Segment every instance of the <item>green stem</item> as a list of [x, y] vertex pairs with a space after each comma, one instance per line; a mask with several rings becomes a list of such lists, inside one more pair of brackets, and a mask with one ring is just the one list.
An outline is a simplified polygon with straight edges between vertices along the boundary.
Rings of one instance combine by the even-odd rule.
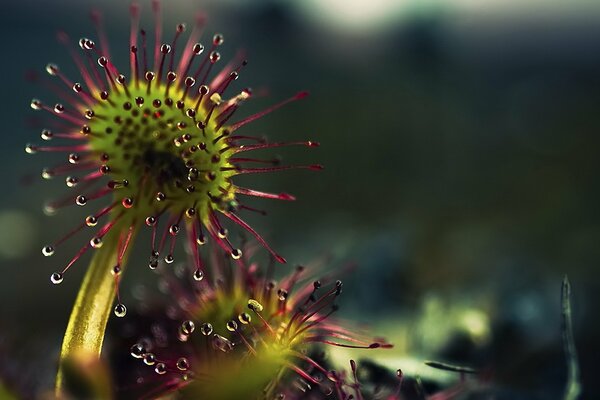
[[[111, 314], [116, 293], [115, 281], [110, 269], [117, 264], [117, 256], [119, 244], [119, 237], [122, 232], [115, 226], [104, 238], [102, 247], [96, 250], [86, 273], [71, 314], [63, 340], [56, 383], [56, 395], [60, 398], [64, 383], [64, 363], [74, 356], [83, 354], [99, 358], [102, 348], [103, 341], [108, 319]], [[120, 265], [122, 274], [128, 256], [127, 251]]]

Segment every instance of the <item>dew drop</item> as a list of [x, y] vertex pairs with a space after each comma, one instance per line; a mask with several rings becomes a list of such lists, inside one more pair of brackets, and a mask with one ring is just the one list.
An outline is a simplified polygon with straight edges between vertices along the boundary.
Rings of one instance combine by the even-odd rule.
[[65, 108], [63, 104], [57, 103], [54, 107], [54, 112], [58, 114], [62, 114], [65, 110]]
[[189, 335], [193, 333], [195, 329], [195, 325], [193, 321], [189, 320], [187, 320], [183, 322], [181, 326], [182, 333], [186, 335]]
[[226, 328], [231, 332], [237, 331], [236, 330], [238, 326], [236, 321], [235, 320], [231, 320], [226, 323]]
[[30, 104], [31, 108], [35, 110], [41, 110], [42, 108], [42, 103], [41, 101], [37, 99], [33, 99]]
[[178, 234], [180, 230], [179, 225], [175, 224], [174, 224], [169, 227], [169, 233], [173, 236], [177, 235]]
[[133, 345], [130, 350], [130, 354], [135, 358], [139, 358], [138, 359], [142, 358], [145, 352], [145, 349], [143, 345], [139, 343], [137, 343]]
[[48, 180], [48, 179], [52, 179], [54, 176], [51, 170], [47, 168], [44, 168], [41, 174], [42, 178]]
[[114, 313], [117, 317], [121, 318], [125, 316], [127, 312], [127, 309], [125, 305], [121, 303], [120, 303], [116, 305], [114, 309]]
[[53, 132], [47, 129], [43, 129], [40, 135], [43, 140], [48, 141], [52, 139], [53, 137]]
[[156, 218], [154, 216], [150, 216], [145, 219], [146, 226], [154, 226], [156, 223]]
[[168, 264], [172, 264], [174, 261], [174, 256], [171, 254], [169, 254], [165, 256], [164, 261]]
[[92, 227], [97, 225], [98, 221], [98, 218], [93, 215], [90, 215], [86, 217], [85, 222], [88, 227]]
[[145, 364], [150, 366], [155, 364], [156, 362], [156, 356], [152, 353], [146, 353], [145, 355], [144, 353], [143, 359]]
[[70, 155], [69, 153], [68, 159], [69, 163], [74, 164], [78, 164], [81, 159], [80, 155], [76, 153], [71, 153]]
[[55, 251], [55, 249], [54, 247], [50, 245], [47, 245], [42, 248], [42, 254], [47, 257], [53, 255]]
[[231, 255], [234, 260], [238, 260], [240, 259], [242, 255], [242, 251], [239, 249], [233, 249], [231, 253]]
[[25, 149], [26, 153], [30, 154], [34, 154], [37, 153], [37, 149], [34, 145], [30, 144], [27, 144], [25, 147]]
[[91, 239], [89, 243], [92, 248], [97, 249], [101, 247], [103, 243], [103, 241], [101, 237], [95, 237]]
[[59, 72], [59, 68], [56, 64], [50, 63], [46, 65], [46, 70], [49, 75], [55, 76]]
[[211, 324], [209, 323], [203, 323], [200, 328], [201, 333], [205, 336], [208, 336], [212, 334], [213, 330], [213, 328]]
[[194, 86], [195, 82], [196, 82], [194, 78], [189, 76], [185, 78], [184, 82], [187, 87], [191, 87]]
[[199, 235], [196, 239], [197, 244], [201, 246], [202, 245], [206, 244], [206, 237], [203, 235]]
[[[85, 50], [90, 50], [94, 49], [95, 45], [95, 42], [89, 39], [85, 38], [81, 40], [80, 39], [80, 46]], [[82, 40], [83, 40], [83, 42], [81, 41]]]
[[247, 313], [244, 312], [239, 314], [238, 318], [241, 323], [245, 325], [249, 324], [251, 321], [251, 316]]
[[249, 299], [248, 302], [248, 308], [256, 312], [260, 312], [263, 311], [263, 305], [256, 300], [254, 299]]
[[133, 207], [134, 202], [133, 198], [129, 197], [127, 197], [122, 200], [122, 204], [124, 208], [129, 209]]
[[166, 365], [163, 363], [157, 363], [154, 370], [157, 374], [162, 375], [166, 373], [167, 372]]
[[186, 371], [189, 367], [189, 364], [187, 359], [183, 357], [181, 358], [179, 358], [176, 363], [177, 368], [182, 371]]
[[203, 271], [200, 269], [196, 269], [193, 274], [193, 279], [197, 281], [202, 281], [202, 280], [204, 277]]
[[195, 55], [198, 55], [202, 53], [204, 49], [204, 46], [200, 43], [196, 43], [193, 47], [193, 53], [194, 51]]
[[213, 43], [215, 46], [219, 46], [223, 44], [224, 40], [224, 38], [222, 34], [221, 34], [218, 33], [213, 36]]
[[283, 289], [279, 289], [277, 293], [278, 294], [278, 298], [280, 301], [284, 301], [287, 299], [288, 295], [288, 294], [287, 290]]
[[72, 87], [72, 90], [77, 93], [78, 93], [82, 92], [83, 88], [81, 84], [79, 83], [74, 83]]
[[171, 46], [167, 44], [162, 44], [160, 48], [161, 53], [166, 54], [170, 53], [171, 51]]
[[71, 176], [69, 176], [65, 178], [65, 182], [68, 187], [75, 187], [78, 183], [79, 181], [77, 177]]
[[53, 274], [52, 272], [50, 279], [53, 284], [57, 285], [61, 283], [62, 283], [64, 277], [62, 273], [58, 272], [54, 272]]
[[115, 276], [116, 276], [120, 275], [121, 271], [122, 271], [120, 266], [118, 265], [117, 265], [112, 268], [111, 273]]
[[210, 62], [213, 64], [220, 60], [220, 53], [216, 51], [214, 51], [210, 53]]
[[151, 270], [155, 270], [158, 266], [158, 259], [155, 257], [151, 257], [149, 262], [148, 266]]

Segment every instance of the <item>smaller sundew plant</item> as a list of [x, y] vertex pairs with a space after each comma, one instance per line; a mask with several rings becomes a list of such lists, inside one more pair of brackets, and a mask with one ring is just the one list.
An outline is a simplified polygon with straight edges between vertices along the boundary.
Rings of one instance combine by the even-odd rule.
[[[52, 106], [35, 99], [30, 103], [33, 109], [46, 111], [59, 119], [53, 123], [57, 130], [43, 129], [41, 135], [44, 141], [66, 140], [76, 144], [51, 146], [26, 145], [27, 153], [60, 152], [69, 154], [65, 163], [43, 170], [42, 176], [48, 179], [63, 175], [67, 186], [78, 192], [60, 200], [48, 203], [45, 208], [48, 214], [71, 204], [84, 206], [103, 198], [110, 199], [69, 234], [41, 250], [48, 257], [66, 240], [87, 227], [101, 226], [89, 241], [61, 271], [53, 273], [51, 279], [54, 284], [62, 282], [64, 274], [86, 250], [103, 246], [109, 231], [121, 231], [118, 237], [120, 253], [125, 253], [138, 227], [146, 225], [152, 228], [150, 267], [155, 268], [161, 255], [167, 263], [173, 262], [176, 239], [184, 228], [187, 242], [201, 245], [210, 239], [234, 258], [240, 258], [241, 252], [228, 238], [225, 219], [256, 237], [278, 262], [286, 262], [240, 216], [241, 211], [254, 209], [245, 205], [240, 195], [292, 201], [293, 195], [266, 193], [238, 186], [231, 181], [237, 175], [270, 172], [294, 168], [321, 169], [321, 165], [277, 166], [277, 160], [252, 158], [244, 155], [250, 151], [293, 145], [316, 147], [318, 143], [311, 141], [279, 143], [239, 134], [238, 130], [247, 124], [290, 102], [305, 97], [308, 93], [302, 92], [263, 111], [233, 123], [231, 119], [241, 104], [253, 96], [249, 87], [227, 97], [226, 91], [238, 78], [240, 71], [246, 64], [246, 60], [234, 60], [213, 76], [213, 72], [221, 57], [217, 49], [224, 42], [221, 34], [214, 35], [208, 48], [197, 42], [205, 20], [199, 16], [186, 44], [180, 45], [186, 28], [184, 24], [177, 25], [173, 38], [167, 43], [161, 41], [160, 2], [153, 1], [156, 23], [153, 47], [147, 44], [149, 34], [139, 28], [140, 7], [136, 4], [131, 5], [130, 69], [128, 78], [112, 63], [99, 16], [94, 14], [101, 45], [86, 37], [79, 40], [80, 53], [72, 50], [71, 55], [83, 79], [82, 83], [72, 81], [54, 64], [47, 64], [46, 71], [73, 90], [74, 96], [60, 89], [55, 92], [66, 101]], [[204, 267], [202, 257], [196, 252], [195, 269], [201, 272]], [[67, 34], [59, 33], [59, 40], [69, 46]]]
[[331, 318], [338, 308], [337, 300], [342, 292], [342, 282], [327, 275], [315, 280], [317, 266], [299, 267], [280, 279], [273, 279], [272, 270], [249, 260], [248, 255], [254, 251], [248, 247], [240, 260], [230, 260], [217, 256], [210, 263], [212, 268], [203, 275], [186, 280], [187, 274], [180, 274], [183, 279], [161, 269], [163, 290], [177, 305], [166, 313], [178, 323], [159, 327], [154, 325], [152, 331], [140, 336], [138, 341], [131, 346], [131, 355], [149, 368], [144, 381], [148, 397], [156, 397], [175, 391], [185, 398], [236, 399], [300, 399], [308, 393], [317, 393], [321, 396], [344, 392], [347, 382], [312, 355], [322, 348], [332, 346], [367, 349], [388, 348], [393, 347], [383, 339], [374, 339], [347, 328]]

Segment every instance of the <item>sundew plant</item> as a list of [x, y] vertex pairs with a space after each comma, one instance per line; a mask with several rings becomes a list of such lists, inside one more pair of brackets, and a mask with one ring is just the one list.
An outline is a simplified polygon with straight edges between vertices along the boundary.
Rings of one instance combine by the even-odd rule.
[[266, 248], [278, 263], [286, 263], [251, 226], [244, 221], [242, 213], [254, 210], [244, 204], [243, 196], [293, 201], [293, 196], [286, 193], [267, 193], [235, 185], [233, 180], [236, 175], [265, 173], [295, 168], [321, 169], [321, 165], [279, 166], [272, 160], [248, 157], [250, 151], [293, 145], [316, 147], [318, 142], [302, 141], [289, 143], [271, 142], [246, 134], [245, 126], [288, 103], [305, 97], [307, 93], [301, 92], [259, 113], [235, 120], [234, 115], [242, 103], [252, 97], [252, 89], [246, 88], [234, 92], [233, 85], [247, 61], [238, 58], [219, 68], [220, 55], [217, 49], [225, 42], [222, 34], [214, 34], [207, 45], [200, 43], [205, 20], [201, 15], [197, 17], [189, 36], [185, 39], [186, 25], [180, 23], [168, 37], [162, 38], [161, 3], [155, 0], [152, 5], [155, 22], [153, 33], [140, 29], [140, 5], [131, 4], [131, 34], [126, 46], [119, 47], [129, 52], [130, 66], [119, 67], [112, 63], [100, 14], [93, 15], [100, 43], [86, 37], [74, 42], [62, 31], [58, 39], [68, 48], [81, 76], [73, 79], [64, 75], [56, 63], [46, 65], [46, 73], [62, 82], [69, 93], [59, 88], [55, 93], [61, 100], [53, 106], [35, 98], [30, 104], [33, 109], [49, 113], [58, 120], [52, 123], [53, 129], [43, 129], [40, 137], [50, 145], [26, 145], [26, 153], [57, 152], [65, 154], [65, 162], [43, 170], [41, 175], [47, 179], [63, 177], [70, 193], [62, 199], [48, 203], [45, 208], [48, 213], [73, 205], [90, 208], [93, 203], [102, 203], [78, 226], [61, 238], [41, 249], [44, 256], [52, 256], [66, 240], [85, 230], [93, 232], [85, 244], [59, 271], [52, 273], [50, 282], [60, 285], [65, 274], [83, 254], [90, 250], [95, 252], [75, 304], [63, 344], [62, 357], [81, 350], [99, 353], [109, 312], [115, 296], [114, 315], [124, 317], [128, 308], [120, 302], [118, 287], [132, 242], [141, 227], [152, 229], [148, 264], [151, 269], [157, 267], [160, 257], [167, 263], [173, 262], [178, 237], [193, 252], [194, 279], [202, 280], [206, 262], [198, 248], [209, 241], [237, 260], [243, 253], [230, 239], [223, 222], [227, 220], [252, 236]]
[[[56, 271], [50, 274], [51, 283], [59, 286], [86, 252], [94, 252], [78, 293], [63, 340], [55, 389], [57, 398], [82, 397], [72, 392], [73, 361], [99, 362], [110, 315], [135, 323], [141, 315], [121, 301], [119, 287], [128, 263], [141, 264], [130, 252], [141, 230], [148, 230], [147, 257], [140, 262], [161, 275], [164, 295], [152, 292], [146, 304], [159, 304], [151, 310], [152, 328], [149, 332], [139, 331], [135, 342], [122, 341], [125, 348], [118, 350], [146, 369], [131, 380], [116, 378], [114, 385], [106, 383], [102, 396], [134, 398], [275, 399], [301, 400], [329, 398], [344, 400], [374, 398], [400, 400], [403, 374], [395, 371], [388, 383], [360, 382], [359, 368], [354, 360], [337, 367], [325, 355], [333, 348], [389, 350], [393, 344], [334, 318], [343, 286], [338, 274], [302, 266], [288, 267], [285, 260], [246, 220], [245, 214], [259, 211], [248, 204], [247, 198], [290, 201], [295, 197], [287, 192], [271, 193], [238, 185], [236, 176], [299, 169], [319, 171], [321, 164], [288, 165], [252, 152], [290, 146], [316, 148], [320, 143], [306, 139], [289, 142], [270, 141], [253, 134], [250, 123], [309, 94], [303, 90], [253, 115], [243, 115], [240, 106], [253, 97], [253, 89], [237, 84], [249, 61], [240, 56], [224, 62], [218, 50], [226, 42], [222, 33], [205, 34], [205, 15], [198, 14], [190, 26], [182, 23], [163, 31], [161, 1], [151, 1], [153, 29], [144, 29], [141, 4], [130, 4], [131, 31], [127, 40], [109, 45], [101, 13], [91, 13], [96, 30], [94, 38], [71, 39], [66, 30], [58, 34], [80, 76], [67, 76], [56, 62], [47, 63], [45, 70], [54, 92], [31, 100], [31, 109], [47, 114], [47, 125], [40, 133], [42, 143], [29, 143], [25, 149], [27, 153], [58, 153], [63, 161], [42, 170], [43, 179], [64, 181], [68, 192], [63, 198], [47, 202], [44, 208], [48, 215], [70, 206], [89, 209], [89, 216], [40, 251], [45, 256], [58, 256]], [[74, 255], [62, 257], [61, 247], [68, 239], [84, 243]], [[129, 369], [110, 362], [113, 376], [128, 377]], [[128, 54], [129, 65], [117, 65], [112, 57], [116, 52]], [[252, 261], [256, 252], [268, 255], [272, 264]], [[461, 391], [456, 388], [437, 397], [444, 400]], [[183, 274], [173, 275], [176, 266]], [[99, 375], [91, 379], [104, 382]]]

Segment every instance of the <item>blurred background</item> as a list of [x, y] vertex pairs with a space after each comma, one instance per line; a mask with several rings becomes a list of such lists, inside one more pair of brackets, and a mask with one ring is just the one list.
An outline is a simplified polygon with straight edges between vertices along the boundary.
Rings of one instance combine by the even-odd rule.
[[[279, 140], [308, 138], [322, 143], [318, 150], [287, 149], [280, 152], [285, 162], [324, 163], [323, 172], [294, 171], [239, 180], [245, 185], [268, 191], [289, 191], [299, 198], [295, 203], [256, 202], [269, 216], [248, 218], [293, 265], [331, 256], [333, 267], [352, 261], [357, 267], [346, 278], [340, 313], [396, 343], [394, 351], [352, 355], [373, 359], [386, 367], [427, 375], [422, 359], [435, 359], [484, 369], [492, 385], [510, 398], [561, 399], [567, 370], [560, 337], [560, 289], [563, 276], [568, 273], [573, 288], [574, 326], [586, 399], [600, 397], [600, 386], [595, 376], [599, 351], [600, 323], [594, 310], [600, 299], [600, 211], [600, 158], [597, 154], [600, 143], [600, 1], [576, 0], [567, 2], [500, 0], [207, 0], [203, 1], [165, 1], [165, 30], [169, 38], [177, 22], [193, 23], [193, 12], [203, 8], [209, 17], [205, 43], [213, 32], [224, 33], [223, 59], [231, 59], [239, 48], [246, 50], [250, 62], [238, 82], [268, 95], [246, 104], [239, 116], [249, 115], [304, 88], [311, 96], [249, 126], [246, 132]], [[88, 13], [94, 6], [105, 13], [111, 47], [117, 65], [127, 63], [129, 14], [123, 1], [20, 1], [4, 3], [0, 21], [4, 57], [0, 65], [2, 119], [1, 178], [6, 184], [0, 200], [0, 368], [4, 379], [34, 392], [51, 386], [61, 338], [88, 259], [77, 263], [60, 287], [49, 284], [49, 273], [61, 268], [86, 238], [77, 237], [51, 258], [43, 258], [39, 248], [66, 232], [88, 212], [74, 207], [49, 218], [42, 213], [42, 203], [66, 192], [62, 180], [41, 181], [40, 168], [54, 164], [59, 158], [47, 154], [27, 156], [23, 144], [40, 141], [29, 104], [31, 98], [54, 99], [47, 89], [26, 79], [32, 72], [43, 74], [46, 62], [56, 62], [69, 76], [76, 76], [68, 52], [54, 39], [56, 30], [96, 39]], [[128, 268], [123, 288], [125, 300], [137, 282], [153, 280], [144, 260]], [[152, 27], [149, 1], [143, 1], [142, 27]]]

